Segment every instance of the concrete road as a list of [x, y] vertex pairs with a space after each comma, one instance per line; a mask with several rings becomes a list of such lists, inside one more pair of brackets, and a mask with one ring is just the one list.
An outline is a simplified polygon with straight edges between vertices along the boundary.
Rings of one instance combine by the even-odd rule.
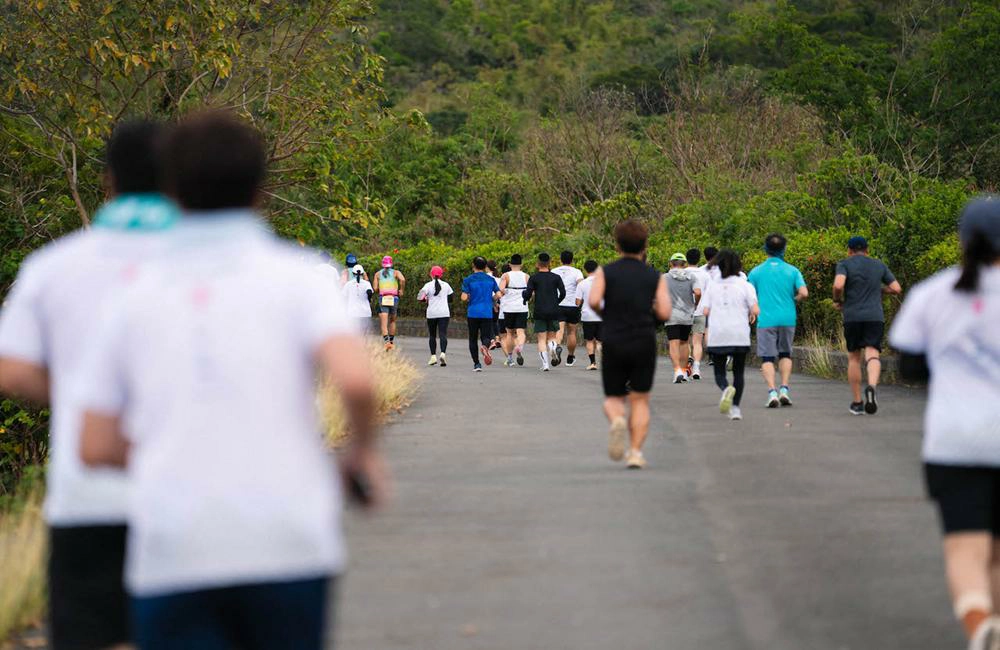
[[[756, 370], [749, 371], [743, 422], [731, 422], [717, 412], [718, 391], [708, 377], [698, 384], [670, 385], [668, 363], [659, 368], [645, 471], [628, 471], [607, 459], [599, 373], [585, 371], [583, 363], [541, 374], [533, 353], [524, 368], [489, 367], [481, 374], [472, 373], [465, 341], [453, 341], [449, 368], [426, 368], [421, 395], [407, 413], [385, 430], [385, 448], [395, 473], [397, 499], [380, 517], [349, 516], [348, 526], [352, 558], [340, 595], [338, 646], [341, 650], [563, 650], [738, 649], [795, 650], [900, 648], [938, 650], [964, 647], [945, 590], [936, 515], [924, 496], [919, 457], [922, 393], [897, 387], [883, 388], [878, 416], [853, 417], [847, 411], [849, 396], [844, 384], [800, 376], [793, 378], [794, 408], [763, 409], [764, 388]], [[427, 354], [423, 340], [409, 339], [400, 347], [422, 367]]]

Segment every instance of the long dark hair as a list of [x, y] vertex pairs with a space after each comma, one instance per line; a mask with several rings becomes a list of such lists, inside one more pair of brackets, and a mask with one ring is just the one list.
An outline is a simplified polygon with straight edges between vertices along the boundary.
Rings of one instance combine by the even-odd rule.
[[362, 278], [363, 273], [360, 271], [355, 271], [353, 274], [357, 283], [360, 284], [360, 282]]
[[955, 290], [972, 293], [979, 289], [981, 268], [995, 263], [1000, 256], [988, 237], [980, 231], [975, 231], [963, 245], [963, 258], [961, 275], [955, 286]]
[[435, 277], [434, 280], [434, 295], [436, 296], [440, 294], [441, 290], [441, 284], [439, 278]]
[[721, 277], [725, 278], [739, 275], [742, 271], [742, 263], [739, 254], [730, 249], [721, 249], [713, 259], [712, 265], [719, 267]]

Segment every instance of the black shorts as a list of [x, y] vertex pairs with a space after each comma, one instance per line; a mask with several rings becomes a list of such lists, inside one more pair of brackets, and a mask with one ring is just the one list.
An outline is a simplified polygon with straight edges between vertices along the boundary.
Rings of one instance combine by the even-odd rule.
[[131, 638], [129, 623], [129, 600], [123, 585], [123, 571], [127, 528], [123, 525], [95, 526], [51, 527], [50, 532], [50, 551], [48, 567], [49, 593], [49, 621], [52, 647], [57, 650], [64, 648], [75, 649], [103, 648], [129, 642]]
[[497, 328], [495, 333], [498, 337], [506, 331], [505, 318], [499, 318], [496, 322]]
[[668, 340], [680, 340], [687, 341], [690, 337], [693, 325], [673, 324], [675, 325], [666, 325], [666, 332]]
[[988, 532], [995, 537], [1000, 537], [1000, 467], [969, 467], [926, 463], [924, 467], [928, 494], [938, 505], [942, 528], [945, 534], [977, 531]]
[[512, 313], [505, 313], [504, 326], [509, 331], [520, 329], [527, 329], [528, 321], [528, 312], [516, 312]]
[[598, 321], [590, 322], [582, 322], [584, 340], [589, 341], [594, 340], [601, 341], [601, 336], [602, 322]]
[[582, 312], [581, 307], [561, 306], [559, 308], [560, 312], [559, 321], [571, 324], [577, 324], [581, 322], [581, 318]]
[[860, 321], [856, 322], [844, 322], [844, 332], [848, 351], [851, 352], [862, 350], [867, 347], [871, 347], [881, 351], [884, 332], [884, 322], [878, 321]]
[[629, 390], [641, 393], [649, 392], [652, 388], [657, 359], [656, 337], [641, 337], [627, 341], [604, 342], [602, 364], [601, 368], [604, 391], [606, 396], [625, 396]]

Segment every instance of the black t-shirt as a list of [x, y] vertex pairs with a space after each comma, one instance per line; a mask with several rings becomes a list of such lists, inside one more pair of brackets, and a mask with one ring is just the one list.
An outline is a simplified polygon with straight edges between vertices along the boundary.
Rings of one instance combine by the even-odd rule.
[[604, 302], [603, 323], [603, 341], [624, 342], [642, 337], [655, 337], [656, 321], [653, 311], [653, 305], [660, 276], [659, 272], [641, 261], [633, 258], [622, 258], [603, 267], [606, 285]]
[[523, 293], [525, 303], [534, 295], [535, 299], [534, 318], [538, 320], [550, 320], [557, 321], [560, 317], [559, 303], [566, 297], [566, 289], [560, 276], [550, 271], [540, 271], [530, 276], [527, 286]]

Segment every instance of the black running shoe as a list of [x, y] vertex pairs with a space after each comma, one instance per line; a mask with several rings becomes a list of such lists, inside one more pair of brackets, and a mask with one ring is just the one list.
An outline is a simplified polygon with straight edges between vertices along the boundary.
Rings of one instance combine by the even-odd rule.
[[864, 403], [862, 402], [851, 402], [849, 409], [852, 415], [860, 416], [865, 414]]
[[567, 367], [571, 367], [576, 364], [575, 363], [575, 356], [573, 355], [569, 355], [567, 356], [566, 365]]
[[562, 361], [561, 356], [562, 358], [563, 347], [557, 344], [554, 358], [552, 360], [551, 365], [554, 367], [559, 365]]
[[870, 415], [876, 414], [878, 410], [878, 406], [876, 398], [876, 391], [874, 387], [868, 384], [865, 389], [864, 398], [865, 396], [864, 408], [865, 412]]
[[524, 359], [521, 351], [516, 351], [516, 362], [518, 366], [523, 366], [524, 364]]

